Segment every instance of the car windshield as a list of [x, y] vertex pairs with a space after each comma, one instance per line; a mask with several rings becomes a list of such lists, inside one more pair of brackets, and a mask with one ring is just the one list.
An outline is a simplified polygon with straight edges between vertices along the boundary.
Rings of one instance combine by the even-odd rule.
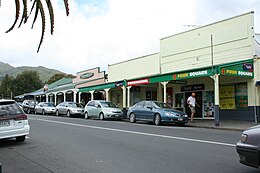
[[75, 108], [79, 106], [75, 103], [69, 103], [68, 106], [70, 107], [74, 107]]
[[28, 101], [28, 104], [31, 105], [35, 105], [36, 103], [37, 102], [30, 100], [32, 101]]
[[22, 111], [16, 103], [12, 102], [0, 102], [0, 117], [11, 115], [16, 115], [24, 113]]
[[165, 103], [161, 102], [153, 102], [153, 105], [157, 108], [171, 109], [172, 109], [172, 107]]
[[82, 108], [82, 105], [75, 103], [69, 103], [68, 106], [74, 108], [78, 108], [76, 107]]
[[52, 103], [44, 103], [43, 106], [50, 107], [54, 107], [54, 104]]
[[117, 107], [114, 103], [110, 102], [100, 102], [103, 107], [107, 107], [116, 108]]

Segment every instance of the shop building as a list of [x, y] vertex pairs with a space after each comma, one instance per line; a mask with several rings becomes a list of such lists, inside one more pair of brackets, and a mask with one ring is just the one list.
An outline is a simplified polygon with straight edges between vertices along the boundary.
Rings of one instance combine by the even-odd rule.
[[150, 55], [111, 65], [108, 68], [108, 82], [124, 80], [126, 84], [121, 89], [111, 90], [112, 97], [116, 96], [116, 100], [111, 100], [118, 102], [125, 109], [140, 100], [157, 100], [167, 102], [177, 109], [184, 111], [188, 113], [189, 109], [187, 108], [186, 101], [192, 92], [196, 92], [197, 103], [201, 106], [197, 108], [196, 118], [207, 118], [214, 119], [217, 124], [220, 119], [234, 119], [255, 121], [259, 116], [260, 104], [259, 87], [256, 87], [256, 83], [260, 78], [259, 72], [260, 68], [259, 52], [260, 48], [258, 39], [259, 35], [254, 33], [254, 12], [241, 15], [185, 32], [164, 38], [160, 39], [160, 51], [158, 54]]

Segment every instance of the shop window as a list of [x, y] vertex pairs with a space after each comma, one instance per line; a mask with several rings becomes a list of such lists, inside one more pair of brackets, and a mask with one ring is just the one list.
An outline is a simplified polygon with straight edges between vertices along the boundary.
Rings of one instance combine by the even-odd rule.
[[244, 109], [248, 107], [248, 103], [247, 88], [247, 84], [245, 83], [241, 83], [239, 84], [229, 85], [220, 87], [220, 109], [226, 110], [231, 109]]
[[247, 89], [247, 85], [246, 83], [242, 83], [240, 84], [236, 84], [235, 87], [235, 94], [236, 108], [239, 109], [244, 109], [248, 107], [248, 100]]

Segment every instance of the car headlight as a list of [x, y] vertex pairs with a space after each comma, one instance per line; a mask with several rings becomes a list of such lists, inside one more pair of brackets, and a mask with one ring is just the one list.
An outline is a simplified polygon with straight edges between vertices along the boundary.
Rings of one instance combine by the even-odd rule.
[[165, 115], [170, 116], [174, 116], [174, 114], [169, 112], [166, 112]]
[[184, 117], [187, 118], [189, 116], [185, 114]]
[[246, 142], [247, 141], [248, 135], [244, 134], [242, 134], [241, 136], [241, 140], [240, 138], [241, 142]]

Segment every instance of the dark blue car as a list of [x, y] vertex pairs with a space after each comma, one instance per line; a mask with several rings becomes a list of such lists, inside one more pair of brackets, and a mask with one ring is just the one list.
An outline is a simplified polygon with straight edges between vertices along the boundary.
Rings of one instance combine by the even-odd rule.
[[188, 115], [183, 112], [176, 110], [175, 110], [167, 104], [162, 102], [154, 101], [141, 101], [137, 103], [134, 106], [130, 107], [127, 113], [127, 117], [128, 117], [130, 122], [133, 123], [139, 120], [142, 121], [148, 121], [152, 122], [156, 125], [158, 125], [162, 123], [174, 123], [178, 124], [183, 125], [188, 122]]

